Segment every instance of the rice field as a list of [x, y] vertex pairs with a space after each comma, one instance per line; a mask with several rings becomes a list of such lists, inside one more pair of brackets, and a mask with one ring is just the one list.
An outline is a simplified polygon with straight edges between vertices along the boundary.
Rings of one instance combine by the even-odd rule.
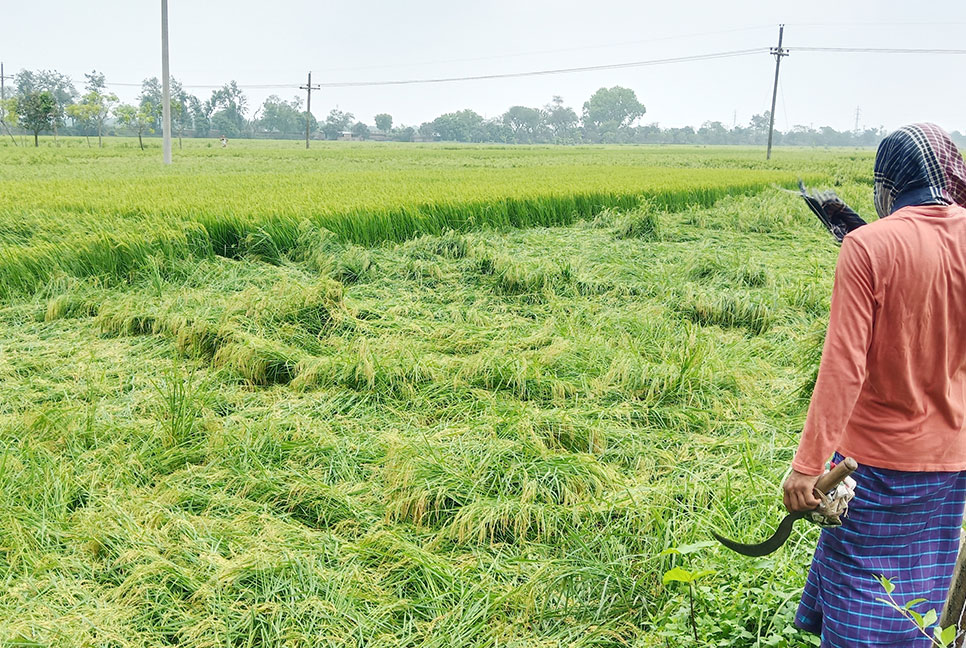
[[742, 559], [708, 542], [711, 528], [748, 541], [781, 518], [780, 482], [795, 446], [824, 325], [837, 248], [798, 199], [780, 189], [801, 178], [836, 190], [871, 215], [871, 152], [780, 151], [770, 165], [753, 149], [364, 145], [233, 142], [225, 151], [192, 141], [169, 170], [122, 139], [99, 151], [64, 138], [35, 151], [0, 145], [0, 644], [13, 646], [817, 646], [789, 623], [817, 532], [801, 526], [783, 550], [764, 559]]

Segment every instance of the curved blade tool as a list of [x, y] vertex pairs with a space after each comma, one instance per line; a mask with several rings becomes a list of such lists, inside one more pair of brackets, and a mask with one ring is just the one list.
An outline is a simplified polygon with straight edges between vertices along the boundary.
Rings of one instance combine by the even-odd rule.
[[[782, 521], [774, 533], [765, 541], [754, 544], [745, 544], [728, 539], [713, 531], [712, 536], [726, 547], [743, 555], [754, 557], [765, 556], [775, 551], [787, 541], [795, 521], [805, 516], [809, 512], [794, 512], [787, 515]], [[827, 493], [833, 489], [857, 468], [857, 463], [849, 456], [835, 466], [832, 470], [825, 474], [816, 482], [815, 490]]]
[[804, 516], [806, 512], [795, 512], [789, 514], [784, 518], [770, 538], [757, 544], [742, 544], [724, 537], [713, 531], [712, 535], [722, 544], [732, 550], [745, 556], [758, 557], [767, 555], [775, 551], [785, 543], [790, 535], [794, 522]]

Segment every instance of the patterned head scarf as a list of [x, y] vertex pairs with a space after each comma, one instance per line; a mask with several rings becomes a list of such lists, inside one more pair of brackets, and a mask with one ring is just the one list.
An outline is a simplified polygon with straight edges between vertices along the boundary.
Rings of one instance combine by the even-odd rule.
[[879, 145], [874, 168], [874, 199], [878, 217], [884, 218], [900, 208], [911, 205], [944, 204], [957, 204], [966, 206], [966, 165], [955, 144], [944, 130], [932, 123], [920, 123], [903, 127], [887, 136]]

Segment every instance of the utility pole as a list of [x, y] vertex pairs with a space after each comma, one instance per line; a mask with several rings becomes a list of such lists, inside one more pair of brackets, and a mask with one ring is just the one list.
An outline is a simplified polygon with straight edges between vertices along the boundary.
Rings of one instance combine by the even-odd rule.
[[320, 90], [320, 87], [317, 83], [314, 87], [311, 81], [311, 70], [308, 74], [307, 83], [299, 88], [307, 91], [306, 124], [305, 147], [309, 150], [310, 134], [311, 104], [311, 94], [312, 90]]
[[168, 21], [167, 0], [161, 0], [162, 59], [162, 122], [163, 144], [163, 163], [169, 166], [172, 162], [171, 127], [170, 98], [169, 69], [168, 42]]
[[782, 57], [788, 56], [788, 51], [782, 48], [783, 33], [784, 25], [780, 23], [779, 30], [778, 46], [775, 48], [771, 48], [770, 53], [776, 57], [776, 66], [770, 117], [766, 159], [770, 159], [772, 146], [775, 113], [779, 76], [780, 64]]

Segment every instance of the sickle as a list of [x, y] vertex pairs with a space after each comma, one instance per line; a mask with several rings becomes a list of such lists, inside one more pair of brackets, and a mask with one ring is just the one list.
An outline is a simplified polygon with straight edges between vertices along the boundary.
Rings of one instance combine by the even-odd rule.
[[[806, 515], [810, 511], [801, 511], [788, 514], [782, 521], [774, 533], [765, 541], [755, 544], [742, 544], [724, 537], [713, 531], [711, 535], [725, 546], [740, 554], [753, 557], [765, 556], [775, 551], [785, 543], [790, 535], [794, 522]], [[816, 491], [827, 493], [833, 489], [857, 468], [857, 462], [849, 456], [835, 466], [831, 471], [821, 476], [814, 487]]]

